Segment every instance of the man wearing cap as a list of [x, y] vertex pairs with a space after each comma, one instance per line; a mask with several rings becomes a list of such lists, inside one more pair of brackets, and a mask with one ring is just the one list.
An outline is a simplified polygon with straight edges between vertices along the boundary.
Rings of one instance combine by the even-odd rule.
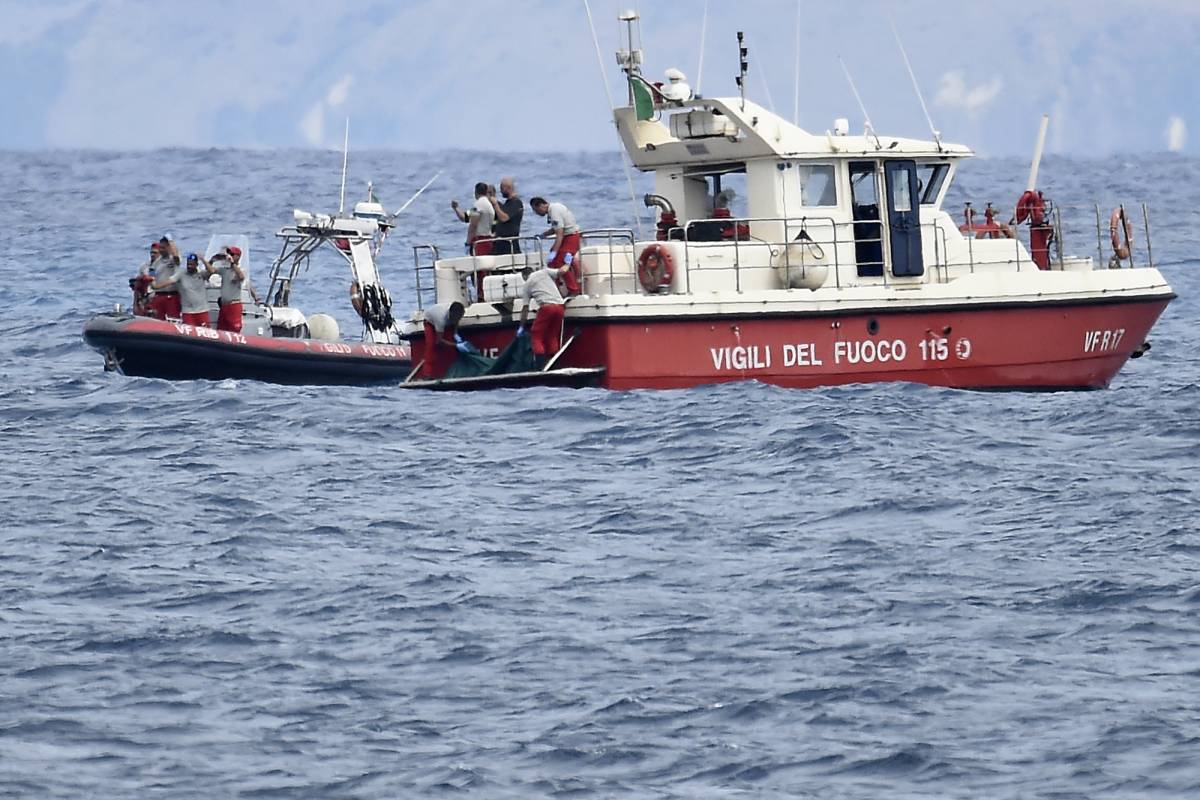
[[242, 252], [237, 246], [230, 246], [214, 256], [209, 269], [221, 276], [217, 330], [241, 333], [243, 318], [242, 293], [246, 275], [240, 264]]
[[[165, 234], [158, 242], [158, 259], [150, 265], [150, 270], [155, 273], [155, 295], [151, 300], [149, 306], [152, 315], [164, 320], [171, 318], [179, 318], [181, 313], [181, 304], [179, 292], [175, 282], [165, 282], [164, 279], [171, 278], [179, 271], [180, 259], [178, 250], [169, 234]], [[160, 291], [156, 285], [162, 281], [165, 288]]]
[[557, 286], [557, 280], [570, 271], [570, 259], [567, 255], [568, 262], [559, 268], [544, 268], [536, 270], [528, 266], [521, 271], [524, 282], [521, 292], [524, 303], [516, 336], [525, 336], [525, 327], [532, 301], [537, 301], [538, 308], [531, 331], [531, 347], [536, 368], [542, 369], [550, 358], [558, 353], [566, 303]]
[[461, 302], [436, 304], [425, 309], [424, 316], [424, 359], [423, 376], [430, 379], [442, 378], [457, 358], [458, 352], [469, 352], [470, 346], [457, 333], [457, 327], [466, 310]]
[[[577, 295], [581, 293], [579, 266], [580, 229], [572, 212], [564, 204], [556, 202], [551, 203], [540, 197], [533, 197], [530, 202], [530, 206], [537, 215], [547, 217], [549, 228], [544, 232], [543, 237], [554, 237], [548, 256], [547, 268], [557, 269], [566, 264], [571, 268], [561, 273], [563, 282], [569, 295]], [[573, 257], [570, 262], [565, 258], [569, 253]]]
[[175, 287], [181, 306], [181, 315], [183, 323], [199, 327], [210, 327], [207, 294], [208, 279], [211, 267], [202, 272], [199, 268], [199, 259], [196, 253], [188, 253], [185, 270], [176, 270], [170, 277], [157, 279], [153, 285], [156, 291]]

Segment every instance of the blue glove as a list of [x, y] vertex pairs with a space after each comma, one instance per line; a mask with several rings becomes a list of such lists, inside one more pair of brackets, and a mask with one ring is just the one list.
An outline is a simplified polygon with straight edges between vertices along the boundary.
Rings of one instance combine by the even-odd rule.
[[552, 250], [548, 253], [547, 259], [547, 263], [551, 262], [555, 259], [556, 251]]
[[471, 352], [471, 345], [467, 342], [461, 341], [456, 344], [456, 349], [461, 353], [467, 353]]
[[456, 344], [460, 344], [464, 342], [464, 341], [460, 334], [456, 333], [455, 334], [455, 340]]
[[573, 263], [574, 255], [571, 253], [566, 253], [564, 256], [564, 264], [569, 266]]
[[525, 329], [523, 325], [518, 327], [516, 333], [516, 337], [519, 338], [525, 336]]

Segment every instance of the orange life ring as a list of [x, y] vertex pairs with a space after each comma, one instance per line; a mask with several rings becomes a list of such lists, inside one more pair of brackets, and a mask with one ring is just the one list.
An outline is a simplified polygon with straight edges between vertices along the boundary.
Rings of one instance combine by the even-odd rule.
[[671, 284], [673, 273], [673, 263], [670, 252], [666, 247], [660, 244], [650, 244], [642, 252], [638, 260], [638, 275], [641, 285], [650, 293], [657, 293], [660, 288]]
[[[1110, 217], [1110, 231], [1111, 241], [1114, 253], [1118, 259], [1128, 259], [1134, 241], [1132, 224], [1127, 216], [1119, 206], [1118, 208], [1114, 209]], [[1125, 237], [1123, 242], [1121, 237], [1122, 229], [1122, 216], [1124, 221], [1123, 232]]]

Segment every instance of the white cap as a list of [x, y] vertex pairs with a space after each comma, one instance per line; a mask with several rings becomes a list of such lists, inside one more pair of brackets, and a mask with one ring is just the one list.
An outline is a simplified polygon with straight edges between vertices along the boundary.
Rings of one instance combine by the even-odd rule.
[[683, 72], [676, 68], [670, 68], [665, 71], [665, 76], [670, 82], [675, 83], [685, 81], [686, 77]]

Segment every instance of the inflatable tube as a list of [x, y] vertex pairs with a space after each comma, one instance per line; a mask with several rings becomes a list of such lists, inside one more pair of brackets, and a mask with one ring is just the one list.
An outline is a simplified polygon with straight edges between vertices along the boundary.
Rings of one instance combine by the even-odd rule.
[[403, 381], [411, 370], [411, 350], [405, 345], [335, 342], [238, 334], [119, 313], [95, 314], [85, 325], [82, 336], [87, 344], [105, 356], [106, 364], [126, 375], [181, 380], [204, 379], [212, 380], [247, 379], [290, 385], [365, 385]]

